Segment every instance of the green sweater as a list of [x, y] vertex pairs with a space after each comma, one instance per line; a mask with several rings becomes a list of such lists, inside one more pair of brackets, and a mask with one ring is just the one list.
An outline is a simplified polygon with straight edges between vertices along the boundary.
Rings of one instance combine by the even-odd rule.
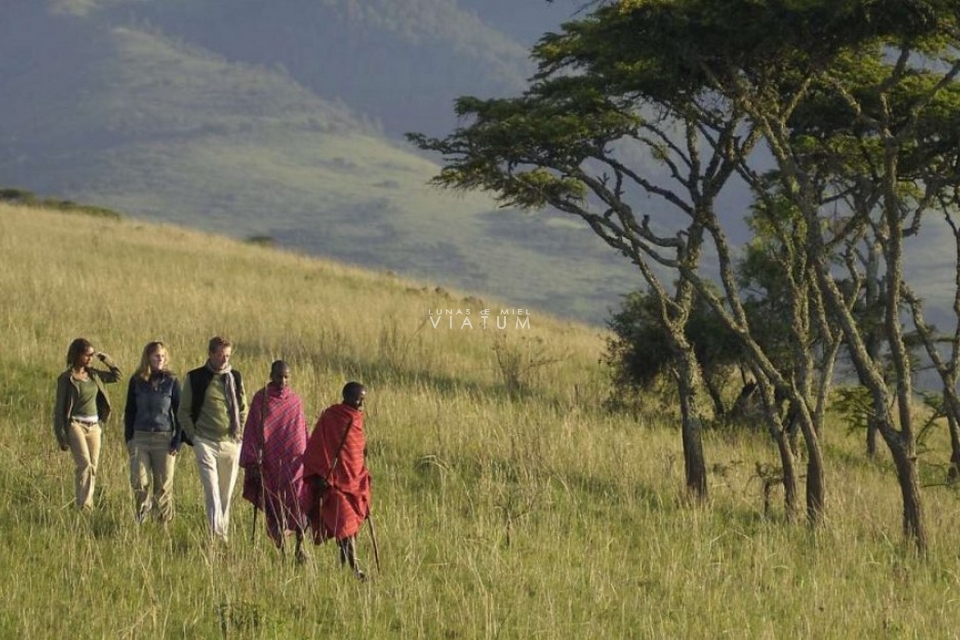
[[[208, 440], [219, 442], [230, 440], [230, 422], [227, 408], [224, 382], [219, 375], [213, 376], [206, 390], [196, 421], [194, 421], [191, 412], [193, 401], [193, 391], [189, 372], [182, 387], [178, 418], [187, 437], [191, 440], [196, 436]], [[238, 389], [238, 407], [240, 418], [236, 440], [240, 439], [246, 418], [247, 405], [243, 389]]]

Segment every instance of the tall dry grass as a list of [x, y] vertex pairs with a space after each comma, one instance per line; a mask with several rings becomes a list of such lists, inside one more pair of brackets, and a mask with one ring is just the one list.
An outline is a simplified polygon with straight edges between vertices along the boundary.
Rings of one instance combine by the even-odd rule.
[[[682, 451], [669, 403], [659, 398], [647, 414], [631, 417], [605, 412], [608, 381], [598, 361], [604, 343], [600, 331], [531, 313], [529, 329], [489, 330], [431, 327], [429, 310], [500, 308], [499, 304], [401, 279], [175, 228], [0, 205], [0, 555], [0, 637], [35, 638], [323, 638], [344, 635], [375, 638], [904, 638], [957, 637], [959, 514], [956, 491], [933, 485], [924, 492], [932, 545], [929, 558], [914, 558], [900, 538], [900, 498], [889, 463], [865, 461], [859, 437], [836, 423], [826, 435], [829, 466], [827, 520], [819, 530], [784, 523], [779, 503], [765, 515], [756, 464], [776, 462], [776, 454], [763, 434], [707, 432], [705, 444], [710, 472], [711, 503], [691, 506], [682, 492]], [[368, 384], [369, 465], [374, 475], [374, 511], [384, 567], [363, 585], [339, 568], [332, 548], [314, 548], [310, 564], [300, 567], [271, 547], [260, 530], [252, 540], [250, 504], [235, 502], [230, 547], [216, 547], [206, 540], [201, 495], [191, 449], [184, 450], [176, 478], [177, 517], [168, 529], [134, 525], [125, 451], [118, 420], [107, 429], [95, 512], [85, 516], [72, 509], [71, 459], [56, 449], [50, 422], [55, 381], [71, 338], [85, 335], [131, 371], [145, 342], [162, 338], [170, 347], [174, 368], [181, 373], [203, 362], [206, 339], [220, 333], [235, 341], [234, 361], [253, 389], [264, 382], [272, 359], [288, 359], [311, 422], [349, 378]], [[935, 482], [947, 443], [935, 437], [923, 457], [927, 479]], [[366, 532], [359, 550], [368, 566], [373, 560]], [[113, 401], [122, 408], [123, 384], [111, 388]]]

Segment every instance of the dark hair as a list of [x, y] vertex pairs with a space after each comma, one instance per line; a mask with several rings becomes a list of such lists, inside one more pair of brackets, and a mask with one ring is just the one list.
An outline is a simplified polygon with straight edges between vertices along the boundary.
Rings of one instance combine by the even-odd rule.
[[342, 393], [343, 400], [348, 403], [356, 400], [360, 398], [361, 394], [365, 389], [364, 385], [359, 382], [351, 381], [346, 384], [343, 388]]
[[210, 339], [208, 346], [208, 353], [212, 354], [221, 349], [227, 347], [231, 347], [232, 345], [230, 341], [220, 336], [215, 336]]
[[84, 338], [76, 338], [70, 343], [66, 357], [66, 363], [67, 367], [72, 367], [76, 365], [80, 357], [85, 354], [86, 351], [93, 346], [91, 342]]

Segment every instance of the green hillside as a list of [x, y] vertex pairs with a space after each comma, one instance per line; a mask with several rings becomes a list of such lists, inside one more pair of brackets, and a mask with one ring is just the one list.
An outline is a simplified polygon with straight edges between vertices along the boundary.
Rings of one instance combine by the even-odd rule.
[[[833, 420], [824, 437], [830, 483], [825, 524], [817, 531], [785, 522], [776, 487], [766, 508], [758, 468], [777, 459], [763, 433], [707, 430], [704, 444], [710, 469], [711, 504], [696, 506], [686, 501], [676, 410], [668, 396], [650, 396], [639, 415], [609, 414], [601, 405], [611, 391], [598, 359], [604, 340], [595, 329], [531, 313], [528, 324], [485, 329], [430, 322], [430, 314], [469, 310], [474, 321], [484, 306], [501, 315], [500, 301], [477, 301], [478, 296], [171, 226], [0, 204], [0, 336], [0, 571], [0, 637], [19, 638], [545, 638], [952, 638], [960, 621], [955, 550], [960, 544], [956, 491], [933, 485], [925, 490], [931, 551], [919, 559], [900, 544], [900, 501], [892, 465], [864, 459], [860, 434]], [[253, 387], [265, 379], [272, 358], [288, 359], [311, 423], [348, 378], [368, 384], [368, 460], [374, 479], [374, 512], [383, 570], [373, 570], [369, 534], [362, 532], [359, 552], [373, 579], [361, 584], [339, 568], [332, 547], [313, 548], [311, 563], [302, 568], [270, 547], [262, 530], [252, 533], [249, 504], [236, 502], [230, 546], [212, 546], [205, 536], [202, 497], [191, 450], [183, 451], [174, 491], [178, 515], [169, 528], [134, 524], [126, 455], [116, 422], [107, 426], [95, 512], [85, 517], [72, 509], [72, 461], [56, 450], [50, 415], [56, 378], [71, 338], [85, 335], [130, 372], [145, 341], [161, 338], [170, 346], [173, 370], [181, 373], [203, 361], [206, 339], [219, 332], [236, 342], [233, 361]], [[929, 436], [920, 460], [929, 483], [949, 454], [941, 432]], [[110, 394], [122, 406], [122, 384]]]

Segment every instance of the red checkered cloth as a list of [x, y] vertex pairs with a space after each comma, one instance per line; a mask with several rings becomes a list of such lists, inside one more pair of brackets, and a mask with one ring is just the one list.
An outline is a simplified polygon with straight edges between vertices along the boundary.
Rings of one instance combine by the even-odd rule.
[[291, 389], [279, 387], [271, 383], [254, 395], [248, 414], [241, 451], [240, 464], [244, 469], [243, 497], [264, 511], [268, 534], [279, 545], [286, 531], [306, 530], [309, 495], [303, 483], [303, 455], [307, 444], [308, 434], [301, 400]]

